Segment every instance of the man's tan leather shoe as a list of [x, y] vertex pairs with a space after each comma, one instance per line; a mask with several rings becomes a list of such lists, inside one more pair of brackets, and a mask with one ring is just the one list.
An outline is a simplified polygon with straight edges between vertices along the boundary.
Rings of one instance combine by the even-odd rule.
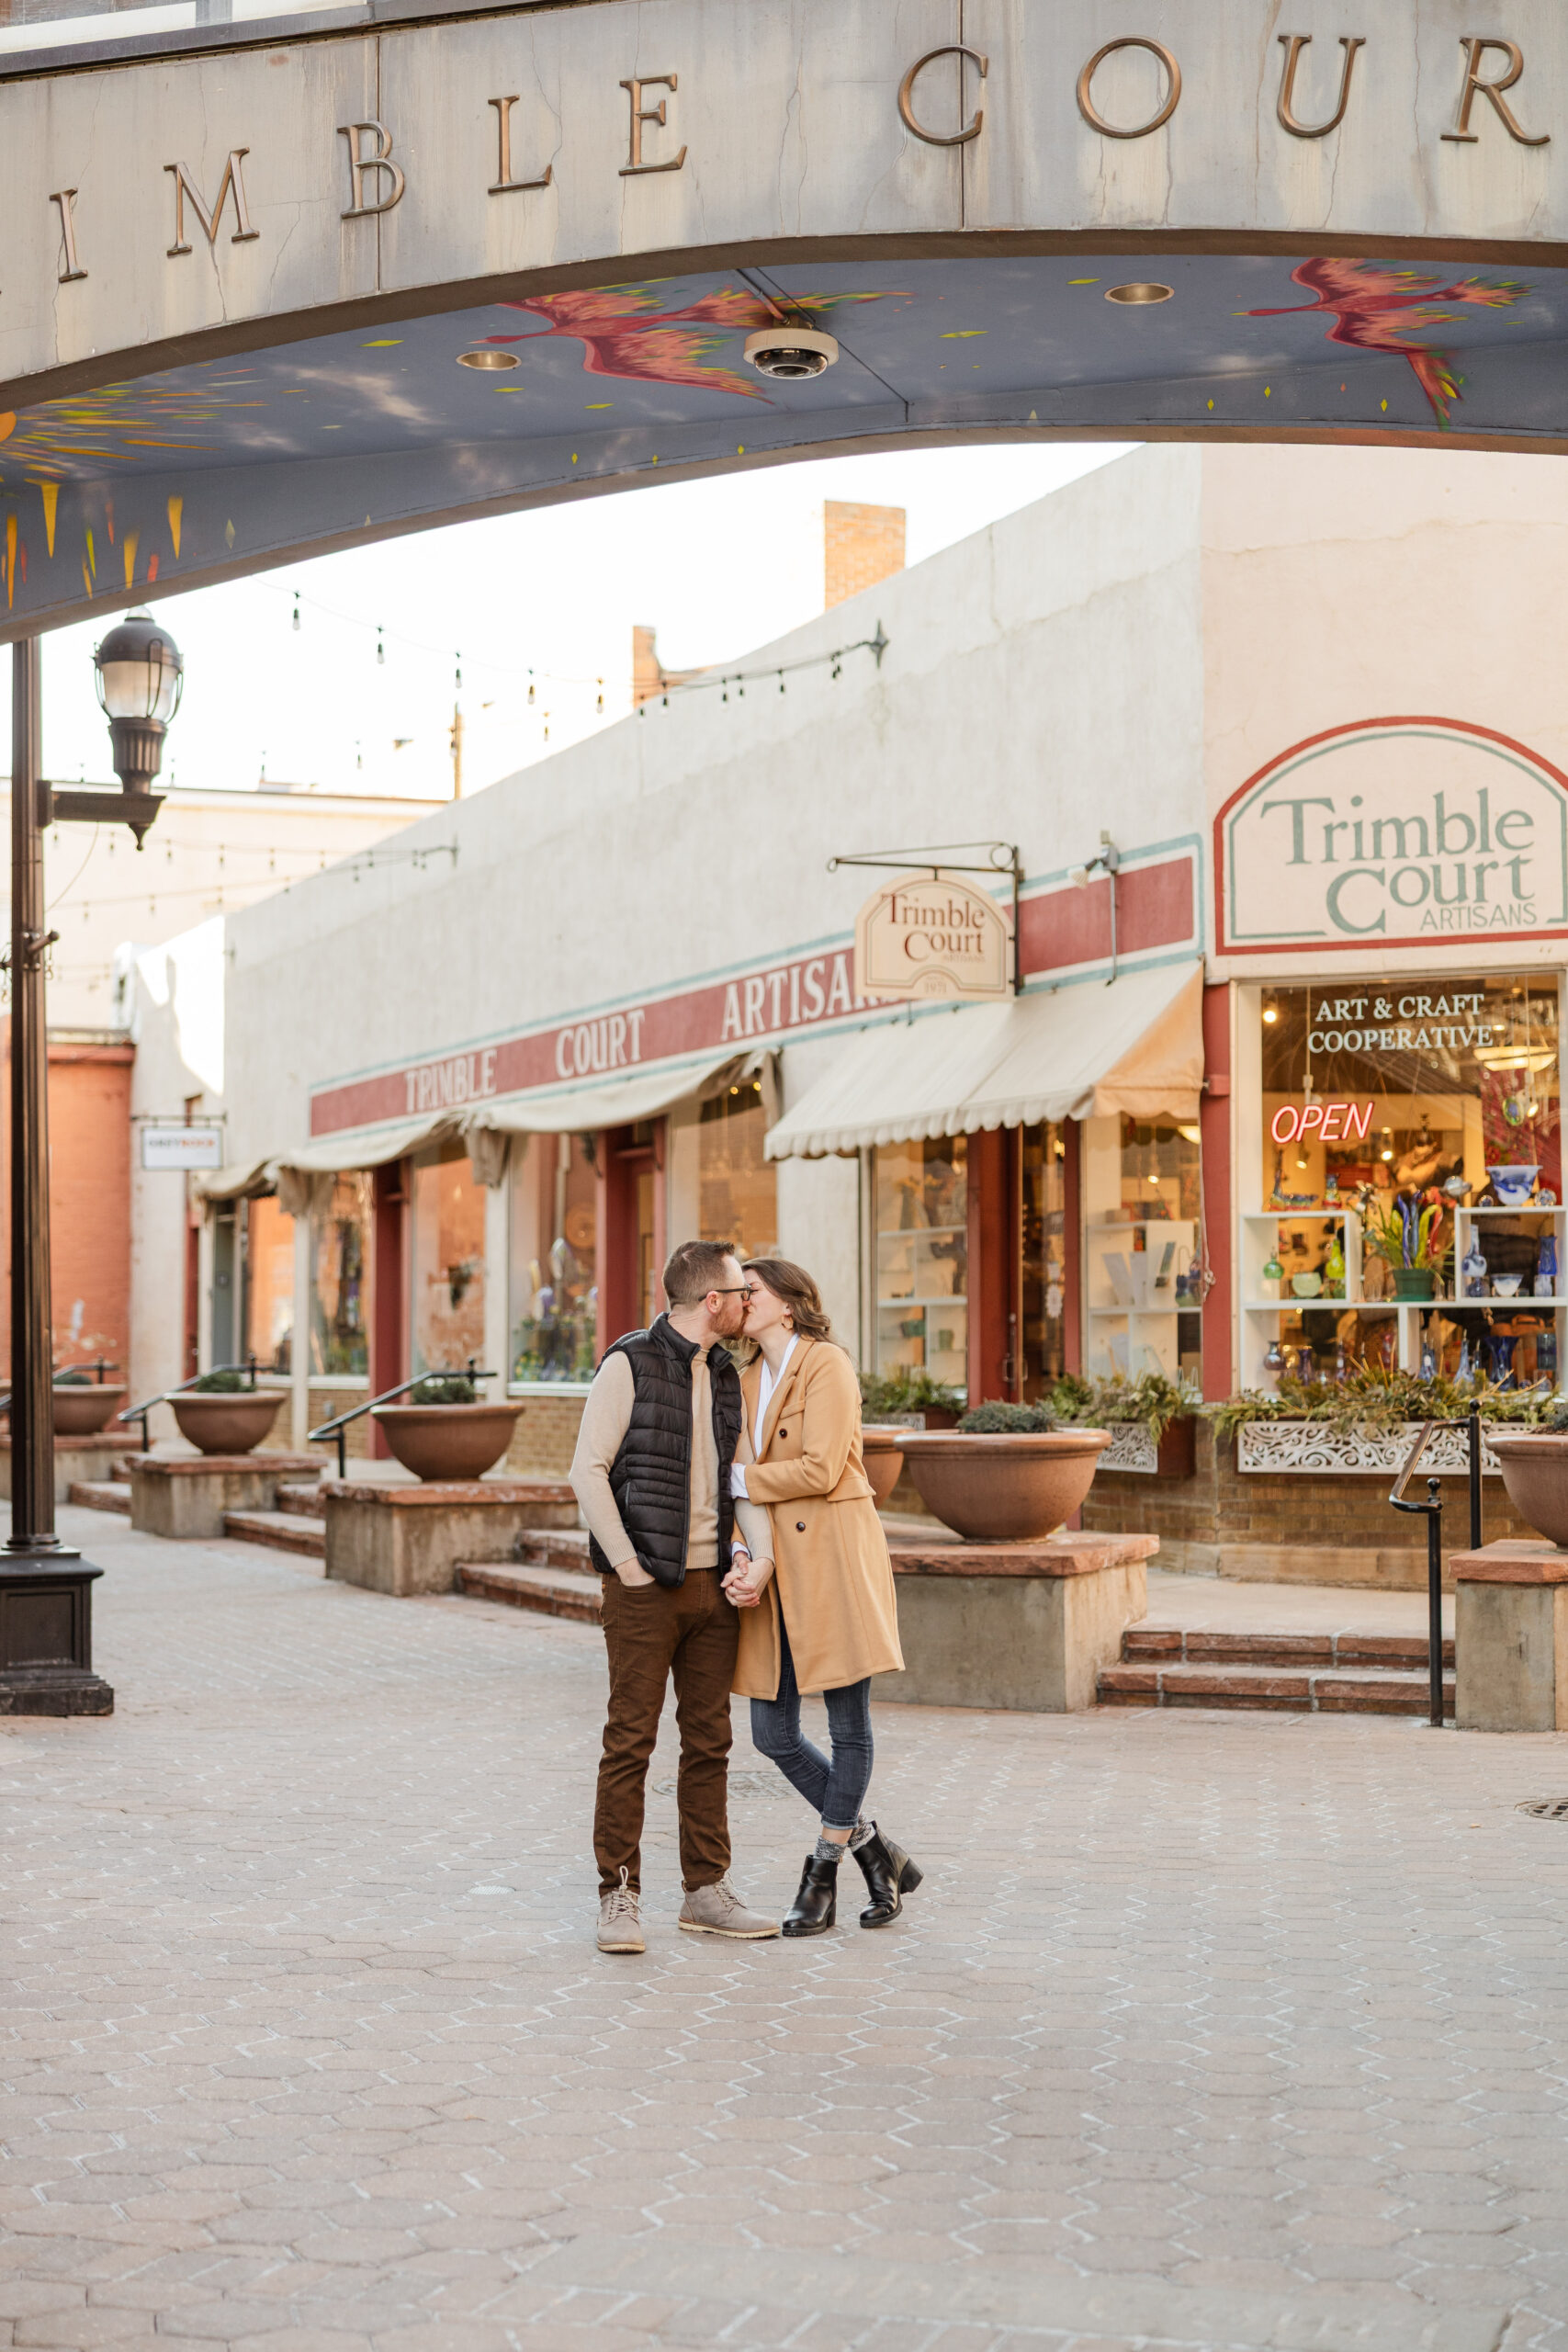
[[676, 1924], [686, 1932], [711, 1934], [742, 1939], [763, 1939], [778, 1936], [781, 1923], [747, 1909], [726, 1877], [714, 1884], [688, 1891]]
[[597, 1948], [605, 1953], [643, 1954], [647, 1948], [640, 1921], [639, 1896], [629, 1889], [627, 1870], [623, 1866], [618, 1885], [604, 1892], [601, 1899]]

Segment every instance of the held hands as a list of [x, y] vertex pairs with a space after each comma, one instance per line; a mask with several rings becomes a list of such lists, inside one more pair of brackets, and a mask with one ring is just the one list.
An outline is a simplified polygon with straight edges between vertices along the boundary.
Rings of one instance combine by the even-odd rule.
[[758, 1605], [768, 1580], [773, 1572], [774, 1563], [770, 1557], [756, 1561], [743, 1546], [737, 1545], [732, 1551], [731, 1569], [723, 1581], [722, 1590], [737, 1608], [752, 1608]]

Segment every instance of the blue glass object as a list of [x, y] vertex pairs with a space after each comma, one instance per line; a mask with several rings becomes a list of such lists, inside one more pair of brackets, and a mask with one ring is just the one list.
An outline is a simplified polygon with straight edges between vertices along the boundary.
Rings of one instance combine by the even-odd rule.
[[1461, 1270], [1462, 1280], [1461, 1296], [1469, 1297], [1482, 1297], [1487, 1294], [1487, 1263], [1472, 1231], [1470, 1246], [1461, 1262]]
[[1542, 1238], [1538, 1252], [1534, 1295], [1538, 1297], [1548, 1298], [1555, 1296], [1558, 1271], [1557, 1254], [1553, 1232], [1549, 1229]]

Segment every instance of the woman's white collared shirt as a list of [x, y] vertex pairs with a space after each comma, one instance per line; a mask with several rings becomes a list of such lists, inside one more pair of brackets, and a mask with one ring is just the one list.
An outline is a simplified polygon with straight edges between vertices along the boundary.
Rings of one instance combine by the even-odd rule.
[[[755, 1455], [761, 1456], [763, 1431], [772, 1397], [782, 1381], [796, 1343], [797, 1335], [792, 1335], [782, 1358], [775, 1376], [764, 1357], [760, 1377], [756, 1415], [752, 1434], [752, 1451]], [[743, 1464], [735, 1464], [731, 1465], [730, 1479], [732, 1498], [748, 1499]]]

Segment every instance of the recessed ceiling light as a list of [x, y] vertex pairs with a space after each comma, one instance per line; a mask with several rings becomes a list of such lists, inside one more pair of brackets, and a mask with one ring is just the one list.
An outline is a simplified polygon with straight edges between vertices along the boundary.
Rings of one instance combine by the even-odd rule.
[[1104, 300], [1117, 304], [1138, 306], [1162, 303], [1172, 298], [1174, 290], [1170, 286], [1156, 282], [1138, 281], [1122, 284], [1107, 289]]
[[488, 371], [502, 371], [514, 369], [521, 364], [517, 356], [512, 353], [491, 348], [480, 348], [467, 351], [457, 356], [457, 364], [471, 368]]

